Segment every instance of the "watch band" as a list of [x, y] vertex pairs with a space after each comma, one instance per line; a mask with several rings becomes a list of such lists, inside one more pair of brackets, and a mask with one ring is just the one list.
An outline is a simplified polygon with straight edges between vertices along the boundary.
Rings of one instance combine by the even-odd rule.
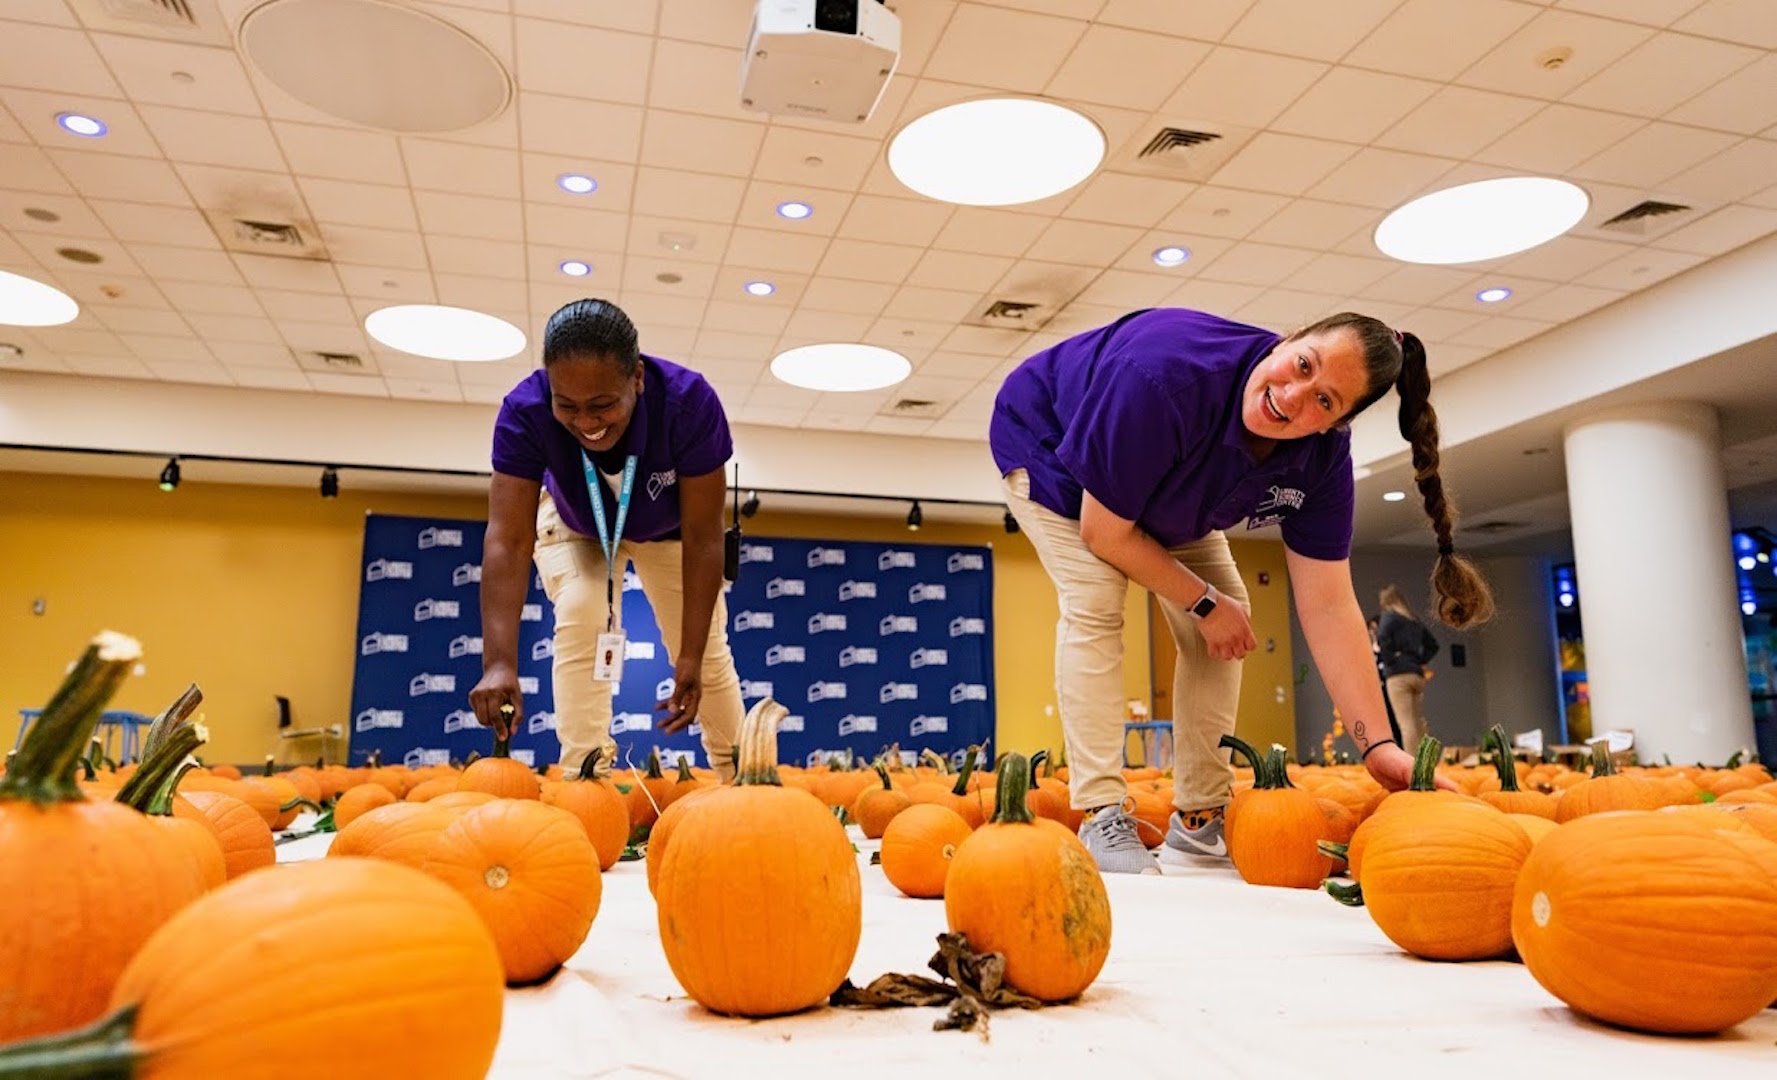
[[1214, 611], [1218, 601], [1218, 595], [1212, 584], [1205, 582], [1205, 593], [1189, 610], [1192, 615], [1199, 619], [1205, 618]]

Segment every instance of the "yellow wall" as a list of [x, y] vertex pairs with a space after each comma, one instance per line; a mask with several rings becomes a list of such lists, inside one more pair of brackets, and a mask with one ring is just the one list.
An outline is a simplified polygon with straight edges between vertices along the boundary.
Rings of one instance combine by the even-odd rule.
[[[1259, 648], [1244, 659], [1237, 731], [1247, 742], [1260, 747], [1276, 742], [1295, 749], [1295, 693], [1290, 622], [1290, 597], [1284, 547], [1280, 541], [1229, 541], [1252, 602], [1252, 624]], [[1261, 571], [1268, 576], [1268, 584], [1259, 584]], [[1279, 701], [1278, 688], [1284, 691]]]
[[[482, 519], [486, 508], [481, 498], [344, 492], [335, 500], [321, 500], [312, 490], [189, 483], [168, 494], [141, 480], [0, 473], [0, 749], [10, 748], [20, 709], [42, 705], [64, 669], [98, 628], [120, 629], [144, 641], [146, 673], [126, 684], [114, 706], [155, 714], [193, 680], [203, 687], [212, 761], [252, 762], [279, 750], [274, 695], [287, 696], [298, 728], [348, 721], [364, 516], [367, 512]], [[915, 536], [895, 520], [775, 513], [767, 506], [744, 526], [749, 535], [993, 545], [995, 569], [995, 648], [998, 748], [1028, 751], [1061, 745], [1053, 691], [1054, 592], [1027, 539], [996, 527], [930, 523]], [[1252, 596], [1261, 651], [1247, 660], [1240, 727], [1254, 738], [1287, 740], [1294, 716], [1282, 547], [1273, 543], [1235, 544]], [[1149, 699], [1149, 653], [1145, 594], [1132, 589], [1126, 617], [1125, 698]], [[1290, 702], [1276, 704], [1273, 686], [1289, 690]], [[1256, 586], [1257, 571], [1270, 571], [1271, 586]], [[36, 597], [47, 604], [43, 616], [31, 614]], [[1263, 653], [1266, 637], [1277, 640], [1277, 653]]]

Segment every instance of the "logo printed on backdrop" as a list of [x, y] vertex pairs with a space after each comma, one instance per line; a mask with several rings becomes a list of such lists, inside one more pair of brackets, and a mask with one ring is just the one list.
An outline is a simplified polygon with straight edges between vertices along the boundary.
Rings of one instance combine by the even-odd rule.
[[388, 633], [372, 633], [362, 638], [360, 655], [367, 656], [383, 653], [407, 653], [409, 645], [408, 635]]
[[460, 617], [460, 603], [454, 600], [426, 599], [415, 605], [414, 618], [416, 622], [434, 619], [455, 619]]
[[920, 631], [917, 616], [904, 616], [890, 615], [883, 617], [879, 625], [879, 636], [887, 636], [899, 633], [912, 633], [916, 634]]
[[622, 586], [622, 591], [626, 593], [642, 590], [643, 586], [638, 574], [632, 568], [626, 568], [623, 575]]
[[654, 719], [652, 713], [638, 712], [621, 712], [613, 715], [609, 732], [614, 735], [640, 731], [652, 731]]
[[412, 677], [409, 682], [409, 697], [423, 696], [430, 693], [455, 693], [457, 684], [455, 675], [441, 674], [421, 673]]
[[949, 666], [948, 650], [937, 648], [920, 648], [913, 651], [909, 658], [910, 667], [917, 668], [932, 666]]
[[469, 655], [483, 655], [483, 638], [476, 636], [461, 635], [452, 639], [448, 647], [448, 657], [454, 659]]
[[968, 701], [988, 701], [987, 687], [983, 684], [969, 683], [958, 683], [951, 687], [949, 694], [949, 700], [952, 705]]
[[799, 579], [773, 578], [766, 585], [766, 599], [775, 599], [785, 596], [806, 596], [806, 582]]
[[838, 661], [841, 668], [862, 664], [874, 665], [878, 663], [877, 649], [873, 647], [846, 646], [840, 652]]
[[775, 696], [773, 683], [769, 680], [750, 680], [742, 679], [740, 689], [743, 698], [757, 699]]
[[454, 568], [452, 572], [452, 585], [459, 587], [473, 583], [480, 583], [482, 579], [482, 567], [478, 564], [465, 563]]
[[743, 564], [750, 563], [770, 563], [775, 561], [774, 548], [770, 545], [749, 543], [741, 545], [740, 560]]
[[411, 580], [413, 576], [413, 563], [406, 561], [397, 561], [379, 558], [366, 565], [365, 582], [373, 582], [389, 579]]
[[766, 652], [765, 661], [767, 667], [790, 663], [801, 664], [806, 663], [806, 647], [798, 645], [773, 644]]
[[521, 692], [526, 695], [534, 696], [540, 693], [540, 684], [537, 676], [520, 676], [518, 680]]
[[831, 700], [845, 699], [848, 695], [848, 685], [843, 682], [812, 682], [807, 691], [809, 703]]
[[417, 536], [417, 546], [419, 550], [427, 550], [436, 547], [454, 547], [459, 548], [463, 546], [463, 531], [459, 529], [448, 529], [436, 527], [429, 527], [420, 531]]
[[544, 731], [557, 731], [557, 724], [556, 713], [549, 711], [538, 711], [527, 715], [527, 733], [532, 735], [539, 734]]
[[783, 717], [779, 724], [778, 731], [783, 732], [801, 732], [805, 730], [805, 717], [797, 714], [790, 714]]
[[838, 598], [841, 602], [856, 599], [875, 599], [877, 595], [877, 583], [870, 581], [860, 581], [848, 580], [839, 585]]
[[543, 617], [542, 604], [528, 603], [521, 608], [521, 622], [541, 622]]
[[946, 584], [918, 583], [910, 587], [908, 595], [910, 603], [919, 603], [933, 601], [945, 601], [948, 597]]
[[808, 633], [813, 634], [831, 631], [845, 631], [847, 627], [847, 616], [843, 614], [816, 613], [808, 618]]
[[541, 638], [531, 644], [530, 657], [533, 661], [537, 661], [554, 658], [554, 642], [552, 637], [548, 638]]
[[986, 634], [986, 619], [977, 617], [958, 617], [952, 619], [949, 624], [949, 636], [953, 638], [961, 636], [980, 636]]
[[889, 550], [881, 553], [878, 557], [878, 571], [886, 571], [891, 569], [904, 568], [917, 569], [917, 553], [911, 551], [897, 550]]
[[536, 758], [535, 750], [530, 748], [520, 749], [515, 748], [510, 751], [512, 759], [518, 761], [527, 766], [534, 767]]
[[879, 692], [879, 703], [884, 704], [899, 700], [917, 700], [919, 693], [919, 686], [915, 683], [902, 683], [890, 682], [883, 685]]
[[980, 571], [985, 570], [986, 565], [984, 557], [977, 554], [958, 552], [950, 555], [947, 559], [947, 571], [953, 574], [964, 571]]
[[673, 693], [676, 681], [670, 676], [658, 681], [655, 685], [655, 699], [656, 703], [670, 699]]
[[414, 748], [406, 752], [403, 757], [403, 764], [410, 768], [416, 768], [426, 765], [438, 765], [449, 764], [449, 749]]
[[446, 714], [443, 721], [443, 733], [452, 734], [462, 730], [472, 730], [480, 727], [479, 721], [473, 712], [465, 709], [459, 709]]
[[915, 737], [934, 732], [948, 732], [949, 725], [948, 716], [936, 716], [920, 715], [913, 719], [910, 726], [910, 734]]
[[734, 628], [737, 633], [752, 630], [775, 628], [775, 613], [771, 612], [747, 611], [741, 611], [734, 618]]
[[651, 641], [639, 641], [626, 639], [625, 646], [625, 660], [639, 659], [644, 660], [653, 660], [656, 656], [656, 643]]
[[814, 547], [807, 555], [807, 566], [811, 569], [823, 566], [842, 566], [846, 564], [846, 551], [842, 548]]
[[873, 715], [864, 715], [848, 714], [840, 719], [838, 727], [838, 734], [843, 737], [862, 732], [874, 733], [878, 730], [877, 717]]
[[403, 710], [387, 709], [366, 709], [356, 714], [354, 726], [355, 731], [362, 732], [380, 728], [389, 728], [398, 729], [404, 727], [404, 714]]
[[676, 470], [666, 470], [668, 471], [651, 473], [647, 483], [647, 490], [651, 500], [658, 500], [667, 487], [675, 485], [677, 480]]

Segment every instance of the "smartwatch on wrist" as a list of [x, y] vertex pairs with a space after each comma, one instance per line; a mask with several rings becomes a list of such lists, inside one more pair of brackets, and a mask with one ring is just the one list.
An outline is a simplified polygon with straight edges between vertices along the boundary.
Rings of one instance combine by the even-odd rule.
[[1218, 599], [1217, 593], [1212, 584], [1205, 582], [1205, 593], [1189, 610], [1191, 615], [1201, 620], [1207, 617], [1215, 610]]

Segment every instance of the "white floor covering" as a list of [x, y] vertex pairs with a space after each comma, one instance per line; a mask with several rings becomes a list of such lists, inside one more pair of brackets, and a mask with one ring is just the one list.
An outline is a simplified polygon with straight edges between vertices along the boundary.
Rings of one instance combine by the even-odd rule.
[[[1415, 960], [1388, 943], [1364, 912], [1341, 907], [1323, 893], [1245, 886], [1231, 869], [1169, 871], [1161, 878], [1112, 877], [1113, 948], [1100, 978], [1076, 1004], [1037, 1011], [995, 1012], [988, 1035], [930, 1030], [939, 1008], [860, 1011], [824, 1008], [785, 1018], [751, 1022], [713, 1015], [686, 998], [666, 965], [642, 862], [620, 863], [604, 876], [601, 908], [586, 942], [561, 973], [544, 986], [508, 991], [502, 1038], [490, 1077], [503, 1080], [611, 1077], [822, 1077], [926, 1079], [921, 1067], [943, 1069], [947, 1077], [1097, 1078], [1105, 1068], [1125, 1077], [1381, 1077], [1644, 1076], [1777, 1077], [1777, 1010], [1768, 1010], [1723, 1036], [1705, 1039], [1654, 1037], [1621, 1031], [1579, 1019], [1514, 963], [1441, 964]], [[885, 971], [921, 974], [945, 925], [942, 902], [903, 898], [867, 860], [875, 845], [854, 831], [864, 883], [864, 929], [851, 977], [860, 986]], [[324, 834], [280, 846], [280, 862], [321, 857], [332, 837]]]

